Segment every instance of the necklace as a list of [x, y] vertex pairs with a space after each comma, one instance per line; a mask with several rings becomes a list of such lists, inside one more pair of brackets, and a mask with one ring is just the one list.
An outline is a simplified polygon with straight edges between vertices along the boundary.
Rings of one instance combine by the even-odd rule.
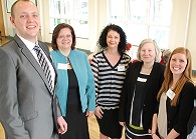
[[66, 57], [66, 62], [69, 66], [70, 65], [70, 61], [68, 57]]

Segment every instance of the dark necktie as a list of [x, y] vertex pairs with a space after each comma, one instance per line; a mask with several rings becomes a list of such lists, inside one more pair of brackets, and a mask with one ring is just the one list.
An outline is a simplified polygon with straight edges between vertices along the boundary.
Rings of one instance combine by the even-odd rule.
[[51, 76], [51, 72], [49, 68], [49, 66], [46, 60], [42, 51], [39, 46], [35, 46], [34, 49], [37, 55], [37, 57], [41, 67], [42, 68], [45, 75], [48, 81], [49, 85], [50, 92], [52, 93], [53, 90]]

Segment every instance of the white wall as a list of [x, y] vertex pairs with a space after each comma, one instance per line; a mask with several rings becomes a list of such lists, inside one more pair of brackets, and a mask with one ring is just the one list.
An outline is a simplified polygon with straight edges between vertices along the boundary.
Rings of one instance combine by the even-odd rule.
[[[196, 43], [195, 32], [196, 34], [196, 0], [173, 0], [173, 11], [171, 23], [171, 33], [169, 41], [169, 47], [172, 51], [175, 47], [183, 46], [187, 48], [191, 51], [193, 62], [193, 69], [195, 69], [196, 71], [196, 49], [194, 46]], [[106, 0], [89, 0], [89, 39], [85, 39], [77, 38], [77, 43], [76, 47], [92, 51], [93, 52], [94, 51], [96, 47], [96, 43], [101, 31], [105, 26], [106, 20]], [[41, 19], [41, 28], [39, 37], [42, 41], [51, 43], [51, 35], [49, 32], [49, 11], [49, 5], [48, 0], [37, 0], [37, 4]], [[5, 32], [6, 36], [13, 36], [13, 27], [9, 21], [10, 13], [6, 13], [6, 1], [4, 0], [2, 1], [3, 17], [4, 15]]]
[[193, 69], [196, 70], [196, 47], [193, 46], [196, 44], [196, 39], [195, 35], [196, 31], [196, 9], [193, 7], [196, 7], [196, 0], [173, 0], [173, 10], [171, 26], [171, 31], [169, 43], [169, 48], [172, 50], [176, 48], [176, 47], [180, 47], [182, 46], [187, 48], [190, 50], [192, 58]]
[[187, 47], [191, 52], [193, 67], [194, 70], [196, 70], [196, 45], [195, 47], [196, 43], [196, 0], [192, 0], [191, 6], [190, 19], [187, 38]]
[[170, 35], [169, 48], [172, 49], [173, 49], [180, 46], [184, 46], [186, 29], [187, 17], [188, 5], [188, 1], [190, 0], [173, 0], [173, 13], [171, 19], [172, 23], [171, 21], [171, 30]]

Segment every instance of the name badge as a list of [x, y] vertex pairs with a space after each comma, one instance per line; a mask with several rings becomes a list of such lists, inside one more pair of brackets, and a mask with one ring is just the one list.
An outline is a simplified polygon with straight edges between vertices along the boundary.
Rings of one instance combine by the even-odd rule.
[[118, 69], [118, 71], [125, 71], [125, 66], [123, 65], [121, 65], [117, 67]]
[[67, 70], [67, 65], [69, 64], [59, 63], [57, 65], [57, 69], [63, 70]]
[[172, 101], [175, 96], [175, 94], [170, 88], [166, 93], [167, 97], [168, 96]]

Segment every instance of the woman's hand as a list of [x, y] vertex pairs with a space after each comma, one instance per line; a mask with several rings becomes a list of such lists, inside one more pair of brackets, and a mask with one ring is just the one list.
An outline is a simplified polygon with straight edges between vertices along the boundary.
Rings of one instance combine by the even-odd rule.
[[100, 106], [96, 107], [95, 114], [99, 119], [102, 119], [104, 113], [100, 107], [98, 107]]
[[121, 126], [125, 126], [125, 122], [119, 122], [119, 123]]
[[154, 132], [152, 135], [152, 139], [160, 139]]
[[94, 113], [94, 111], [87, 111], [86, 114], [87, 117], [89, 117], [93, 115]]

